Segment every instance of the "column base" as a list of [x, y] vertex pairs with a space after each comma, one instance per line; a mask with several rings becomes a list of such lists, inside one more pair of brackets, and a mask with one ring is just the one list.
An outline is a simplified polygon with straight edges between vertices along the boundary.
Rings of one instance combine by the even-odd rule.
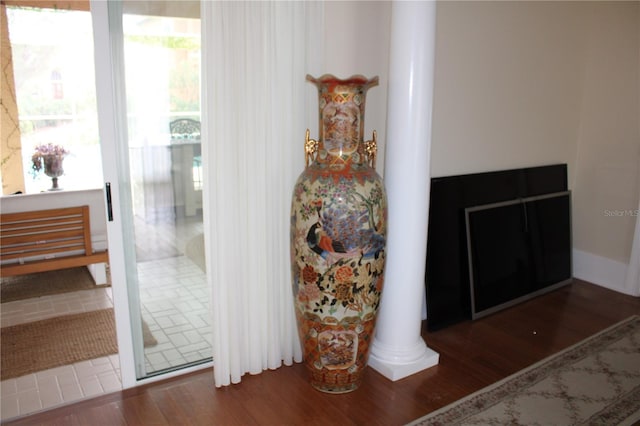
[[439, 354], [427, 347], [424, 341], [420, 338], [414, 347], [401, 349], [393, 348], [380, 343], [377, 339], [374, 339], [368, 363], [369, 366], [377, 371], [384, 376], [393, 381], [399, 380], [429, 368], [435, 366], [439, 363]]

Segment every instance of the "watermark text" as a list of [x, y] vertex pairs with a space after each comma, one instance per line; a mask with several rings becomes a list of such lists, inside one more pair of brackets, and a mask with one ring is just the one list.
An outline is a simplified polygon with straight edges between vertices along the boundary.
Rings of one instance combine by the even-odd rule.
[[640, 210], [636, 209], [605, 209], [604, 212], [604, 216], [607, 217], [638, 217], [640, 214]]

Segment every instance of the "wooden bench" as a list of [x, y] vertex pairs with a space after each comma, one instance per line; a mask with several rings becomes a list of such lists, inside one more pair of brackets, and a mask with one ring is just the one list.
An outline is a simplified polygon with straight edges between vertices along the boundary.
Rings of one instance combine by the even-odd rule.
[[92, 248], [89, 206], [73, 207], [3, 214], [0, 215], [0, 276], [11, 276], [57, 270], [100, 263], [108, 262], [108, 251], [94, 252]]

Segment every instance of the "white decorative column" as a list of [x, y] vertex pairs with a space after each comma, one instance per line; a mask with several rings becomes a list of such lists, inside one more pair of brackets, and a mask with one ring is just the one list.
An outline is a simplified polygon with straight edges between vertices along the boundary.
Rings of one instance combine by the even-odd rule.
[[385, 284], [378, 318], [376, 336], [372, 345], [369, 365], [389, 379], [398, 380], [438, 364], [439, 355], [427, 347], [421, 336], [422, 310], [425, 292], [425, 269], [429, 202], [431, 129], [434, 74], [436, 3], [431, 1], [412, 2], [394, 1], [392, 7], [387, 133], [384, 176], [388, 199], [388, 233]]

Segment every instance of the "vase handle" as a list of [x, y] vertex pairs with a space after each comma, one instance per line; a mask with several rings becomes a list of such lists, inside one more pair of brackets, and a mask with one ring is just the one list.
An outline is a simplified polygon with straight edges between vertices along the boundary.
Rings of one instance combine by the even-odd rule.
[[311, 161], [315, 160], [315, 155], [317, 151], [318, 147], [318, 141], [310, 138], [310, 132], [308, 128], [306, 131], [304, 148], [305, 154], [305, 167], [308, 167]]
[[372, 140], [366, 141], [364, 143], [366, 158], [371, 168], [375, 169], [377, 152], [377, 133], [374, 129], [373, 133]]

